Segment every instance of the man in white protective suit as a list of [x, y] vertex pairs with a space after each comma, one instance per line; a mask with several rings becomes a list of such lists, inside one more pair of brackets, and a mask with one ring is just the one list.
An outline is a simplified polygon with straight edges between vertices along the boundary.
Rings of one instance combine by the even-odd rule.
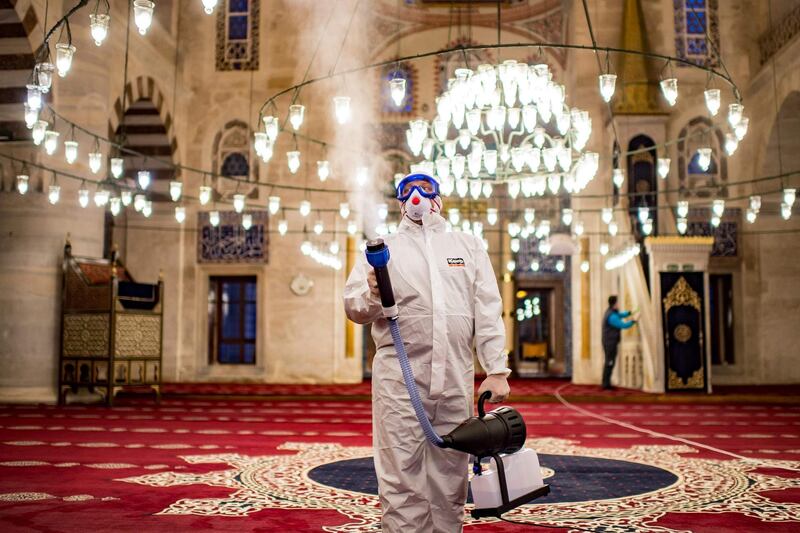
[[[446, 434], [472, 414], [474, 395], [473, 344], [482, 367], [488, 374], [478, 392], [491, 391], [491, 402], [500, 402], [509, 395], [502, 304], [492, 264], [480, 238], [467, 233], [446, 231], [446, 223], [440, 214], [442, 207], [437, 181], [426, 174], [411, 174], [398, 183], [397, 194], [403, 217], [397, 232], [384, 238], [391, 256], [388, 266], [399, 311], [398, 323], [426, 412], [438, 435]], [[377, 349], [372, 370], [373, 434], [374, 457], [382, 509], [382, 530], [390, 532], [461, 532], [468, 486], [469, 455], [461, 452], [438, 448], [427, 441], [417, 419], [407, 392], [387, 322], [383, 317], [381, 304], [373, 270], [362, 256], [350, 274], [344, 291], [345, 311], [350, 319], [360, 324], [373, 323], [372, 333]]]

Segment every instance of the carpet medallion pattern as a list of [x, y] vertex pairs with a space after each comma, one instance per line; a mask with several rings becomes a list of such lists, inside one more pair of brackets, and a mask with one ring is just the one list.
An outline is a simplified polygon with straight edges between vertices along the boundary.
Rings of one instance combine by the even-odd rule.
[[[617, 448], [584, 447], [571, 440], [556, 438], [530, 439], [526, 445], [541, 454], [543, 466], [552, 470], [552, 494], [545, 500], [519, 508], [506, 516], [512, 520], [553, 527], [582, 528], [613, 533], [641, 531], [675, 532], [680, 530], [653, 524], [667, 513], [738, 513], [766, 522], [800, 521], [800, 505], [771, 500], [761, 493], [800, 488], [800, 478], [774, 476], [774, 468], [800, 469], [800, 462], [781, 460], [723, 460], [694, 457], [696, 449], [682, 445], [635, 445], [625, 449]], [[337, 511], [349, 519], [348, 523], [323, 527], [330, 533], [350, 533], [379, 530], [380, 506], [368, 472], [348, 489], [343, 483], [331, 484], [330, 466], [345, 461], [363, 461], [371, 458], [371, 448], [363, 446], [346, 446], [336, 443], [312, 443], [286, 442], [278, 448], [282, 454], [254, 456], [232, 453], [181, 456], [185, 463], [194, 464], [226, 463], [229, 468], [199, 473], [165, 471], [118, 479], [124, 482], [155, 487], [202, 485], [231, 489], [231, 494], [221, 498], [187, 498], [178, 500], [158, 513], [165, 515], [244, 516], [266, 509], [321, 509]], [[467, 528], [480, 523], [468, 518], [465, 523]]]

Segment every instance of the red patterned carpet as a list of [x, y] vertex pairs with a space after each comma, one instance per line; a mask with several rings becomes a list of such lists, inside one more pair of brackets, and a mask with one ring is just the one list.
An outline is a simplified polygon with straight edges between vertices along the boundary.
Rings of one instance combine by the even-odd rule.
[[[57, 532], [100, 531], [375, 531], [379, 514], [370, 471], [370, 406], [366, 401], [318, 401], [300, 398], [294, 401], [199, 400], [170, 396], [157, 407], [144, 400], [129, 400], [111, 409], [93, 406], [0, 406], [0, 530], [5, 533], [39, 531]], [[788, 532], [800, 530], [800, 405], [684, 405], [581, 403], [579, 412], [558, 403], [516, 403], [528, 423], [529, 446], [538, 450], [552, 493], [548, 500], [510, 513], [507, 518], [549, 528], [467, 521], [466, 532], [577, 530], [606, 531]], [[672, 435], [681, 441], [668, 440], [658, 433]]]

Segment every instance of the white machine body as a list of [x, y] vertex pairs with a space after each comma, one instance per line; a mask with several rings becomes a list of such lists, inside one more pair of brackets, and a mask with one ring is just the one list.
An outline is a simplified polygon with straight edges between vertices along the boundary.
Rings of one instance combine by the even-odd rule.
[[[513, 500], [540, 488], [544, 485], [537, 454], [532, 450], [527, 448], [523, 448], [512, 454], [500, 456], [503, 464], [506, 480], [509, 501]], [[476, 508], [495, 508], [503, 505], [499, 478], [494, 458], [491, 458], [488, 469], [484, 469], [481, 475], [474, 475], [470, 481], [473, 500]]]

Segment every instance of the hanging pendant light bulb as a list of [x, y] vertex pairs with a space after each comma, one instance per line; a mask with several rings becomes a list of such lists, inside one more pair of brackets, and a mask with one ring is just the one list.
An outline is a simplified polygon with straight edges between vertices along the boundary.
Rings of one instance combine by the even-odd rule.
[[120, 192], [120, 198], [122, 205], [126, 207], [130, 205], [132, 201], [133, 196], [131, 191], [129, 190], [124, 190]]
[[279, 130], [279, 125], [276, 116], [265, 116], [262, 120], [264, 124], [264, 130], [267, 135], [268, 139], [273, 142], [277, 139], [278, 134]]
[[311, 202], [306, 200], [304, 200], [300, 202], [299, 207], [299, 212], [301, 216], [306, 217], [310, 214], [311, 210]]
[[171, 181], [170, 183], [169, 190], [170, 196], [173, 202], [177, 202], [180, 198], [182, 194], [182, 182], [178, 181]]
[[101, 208], [105, 207], [108, 203], [110, 198], [110, 192], [104, 188], [100, 187], [95, 191], [94, 198], [94, 202], [97, 207]]
[[728, 107], [728, 121], [732, 128], [736, 128], [736, 127], [740, 122], [743, 116], [744, 106], [739, 103], [731, 103]]
[[645, 236], [649, 236], [652, 232], [653, 228], [653, 222], [651, 219], [647, 219], [642, 225], [642, 231]]
[[616, 236], [618, 232], [618, 226], [616, 222], [615, 221], [611, 221], [608, 225], [608, 230], [610, 235], [612, 236]]
[[58, 74], [62, 78], [66, 76], [71, 67], [73, 56], [76, 49], [73, 45], [66, 43], [58, 43], [55, 45], [56, 53], [56, 66]]
[[699, 148], [697, 151], [697, 163], [701, 170], [705, 172], [709, 170], [712, 159], [712, 149], [706, 147], [704, 148]]
[[688, 216], [689, 209], [689, 205], [688, 201], [682, 200], [677, 202], [677, 206], [676, 213], [679, 218], [684, 218]]
[[520, 249], [520, 242], [519, 238], [514, 238], [510, 239], [510, 248], [513, 253], [518, 253]]
[[748, 223], [753, 224], [756, 220], [757, 216], [757, 212], [752, 209], [752, 208], [748, 207], [746, 210], [746, 219]]
[[209, 223], [210, 223], [212, 227], [216, 227], [219, 225], [220, 219], [220, 215], [219, 211], [215, 210], [213, 210], [209, 212]]
[[137, 179], [140, 189], [146, 190], [149, 186], [151, 182], [151, 176], [150, 172], [146, 170], [142, 170], [137, 172]]
[[271, 215], [275, 215], [279, 211], [280, 207], [281, 200], [279, 196], [270, 196], [268, 199], [268, 211]]
[[579, 237], [583, 235], [585, 229], [584, 225], [582, 221], [579, 220], [574, 223], [573, 227], [573, 231], [575, 235]]
[[57, 148], [58, 144], [59, 132], [50, 130], [45, 132], [44, 140], [43, 145], [44, 143], [45, 152], [49, 155], [53, 155]]
[[16, 178], [16, 186], [17, 190], [20, 195], [25, 195], [29, 188], [29, 176], [25, 174], [19, 174]]
[[604, 242], [601, 242], [599, 248], [600, 254], [603, 256], [607, 255], [609, 251], [609, 247], [608, 243]]
[[715, 89], [707, 89], [704, 93], [705, 98], [705, 102], [711, 116], [715, 116], [717, 115], [721, 105], [721, 90], [713, 88]]
[[175, 218], [177, 222], [181, 224], [185, 221], [186, 217], [186, 214], [185, 207], [181, 206], [176, 206], [174, 212]]
[[350, 213], [350, 208], [349, 203], [345, 202], [341, 203], [340, 204], [339, 209], [339, 213], [341, 217], [341, 218], [346, 219], [349, 217]]
[[711, 225], [711, 226], [715, 228], [719, 226], [721, 222], [721, 217], [715, 214], [713, 214], [710, 221]]
[[498, 220], [498, 209], [496, 208], [487, 208], [486, 214], [487, 216], [487, 223], [492, 226], [496, 225], [496, 224]]
[[712, 202], [712, 211], [717, 217], [721, 217], [723, 215], [725, 208], [725, 201], [721, 199], [717, 199]]
[[540, 262], [537, 260], [532, 260], [530, 266], [531, 270], [535, 272], [538, 272], [540, 268]]
[[333, 98], [335, 115], [338, 124], [343, 125], [349, 122], [351, 118], [351, 106], [350, 108], [351, 98], [348, 96], [338, 96]]
[[666, 100], [670, 106], [675, 106], [678, 96], [678, 82], [677, 78], [669, 78], [661, 80], [660, 85], [662, 93]]
[[669, 173], [670, 169], [671, 159], [669, 158], [657, 158], [657, 171], [659, 175], [662, 179], [666, 179]]
[[203, 5], [204, 9], [204, 12], [209, 15], [212, 14], [217, 4], [218, 0], [202, 0]]
[[612, 170], [612, 181], [615, 186], [619, 189], [621, 188], [624, 182], [625, 177], [623, 169], [617, 168]]
[[93, 174], [97, 174], [101, 169], [103, 156], [101, 152], [92, 152], [88, 154], [89, 166], [90, 169]]
[[322, 161], [317, 161], [317, 172], [319, 180], [322, 182], [326, 181], [330, 174], [330, 163], [326, 159]]
[[650, 218], [649, 215], [649, 207], [639, 207], [638, 210], [638, 218], [641, 224], [644, 224]]
[[121, 199], [118, 197], [114, 197], [109, 200], [109, 209], [112, 215], [112, 216], [116, 217], [121, 211]]
[[247, 231], [252, 227], [252, 214], [248, 213], [246, 213], [242, 215], [241, 223], [244, 230]]
[[313, 246], [310, 241], [306, 239], [302, 243], [300, 248], [302, 254], [307, 256], [311, 254], [313, 250]]
[[347, 224], [347, 233], [351, 236], [356, 234], [357, 230], [357, 224], [355, 220], [349, 220]]
[[482, 190], [483, 196], [488, 199], [491, 197], [493, 190], [492, 182], [486, 181], [483, 183]]
[[147, 218], [149, 218], [152, 214], [152, 201], [150, 200], [146, 200], [142, 209], [142, 214]]
[[585, 260], [581, 262], [580, 267], [581, 272], [586, 273], [588, 273], [590, 269], [590, 264], [588, 260]]
[[140, 35], [145, 35], [151, 25], [153, 17], [153, 11], [156, 4], [150, 0], [134, 0], [133, 4], [134, 14], [134, 19]]
[[64, 141], [64, 148], [65, 158], [68, 164], [73, 164], [77, 160], [78, 154], [78, 144], [75, 140]]
[[92, 13], [89, 15], [90, 19], [90, 29], [91, 35], [97, 47], [99, 47], [105, 40], [107, 38], [110, 20], [109, 14]]
[[210, 201], [212, 193], [212, 187], [204, 185], [199, 187], [199, 201], [201, 205], [206, 205]]
[[324, 226], [322, 220], [317, 220], [314, 225], [313, 230], [316, 235], [321, 235], [324, 229]]
[[134, 198], [134, 210], [137, 212], [141, 212], [143, 209], [146, 203], [146, 199], [145, 195], [141, 194], [136, 194]]
[[27, 129], [32, 129], [34, 125], [38, 119], [38, 109], [32, 109], [26, 100], [24, 104], [24, 117]]
[[40, 145], [43, 141], [49, 125], [47, 121], [42, 120], [38, 120], [32, 128], [32, 139], [35, 145]]
[[288, 229], [288, 221], [284, 219], [281, 219], [278, 223], [278, 231], [281, 236], [283, 236], [287, 233]]
[[567, 226], [571, 226], [573, 219], [573, 210], [569, 208], [566, 208], [562, 209], [562, 223]]
[[796, 199], [796, 188], [783, 188], [783, 202], [791, 208], [794, 204]]
[[735, 127], [734, 132], [736, 136], [739, 141], [743, 140], [743, 139], [747, 133], [749, 125], [749, 118], [743, 116]]
[[677, 219], [677, 229], [680, 234], [683, 235], [685, 234], [688, 228], [688, 225], [687, 220], [685, 217], [681, 217]]
[[287, 163], [289, 170], [291, 174], [295, 174], [298, 170], [300, 166], [300, 152], [296, 150], [292, 151], [286, 152], [287, 159]]
[[289, 106], [289, 120], [294, 130], [299, 130], [302, 125], [304, 121], [304, 106], [299, 104], [294, 104]]
[[52, 85], [53, 74], [56, 70], [54, 65], [49, 62], [42, 62], [35, 65], [36, 78], [38, 81], [39, 88], [43, 94], [48, 93]]
[[510, 260], [509, 262], [508, 260], [506, 267], [509, 272], [514, 272], [516, 268], [516, 263], [514, 260]]
[[527, 224], [531, 224], [534, 222], [535, 218], [535, 209], [533, 208], [525, 208], [523, 217], [525, 221]]
[[56, 184], [50, 184], [48, 191], [48, 199], [49, 203], [53, 205], [57, 204], [60, 198], [60, 186]]
[[614, 94], [617, 77], [615, 74], [601, 74], [599, 77], [599, 88], [601, 96], [606, 103], [610, 102]]
[[78, 197], [80, 208], [84, 208], [88, 207], [90, 199], [89, 191], [86, 186], [84, 182], [78, 192]]
[[753, 209], [757, 214], [760, 210], [761, 204], [761, 197], [758, 195], [753, 195], [755, 196], [750, 196], [749, 200], [751, 209]]
[[233, 194], [233, 206], [236, 213], [242, 213], [245, 207], [246, 203], [246, 198], [244, 194]]
[[329, 245], [329, 252], [334, 255], [338, 254], [340, 247], [338, 241], [331, 241]]
[[121, 158], [110, 158], [110, 170], [112, 175], [115, 179], [119, 179], [123, 175], [124, 167], [124, 160]]
[[390, 91], [391, 98], [394, 103], [396, 107], [400, 107], [405, 99], [406, 89], [406, 80], [403, 78], [395, 78], [389, 81]]
[[39, 111], [42, 107], [42, 92], [40, 87], [36, 84], [26, 84], [27, 94], [26, 103], [31, 110]]
[[738, 147], [739, 142], [737, 138], [734, 133], [725, 133], [725, 147], [726, 153], [730, 156], [734, 154]]
[[784, 220], [788, 220], [791, 218], [792, 210], [792, 206], [783, 202], [781, 204], [781, 215]]
[[608, 224], [612, 221], [613, 217], [613, 208], [607, 207], [606, 208], [602, 208], [601, 213], [601, 217], [602, 221], [606, 224]]

